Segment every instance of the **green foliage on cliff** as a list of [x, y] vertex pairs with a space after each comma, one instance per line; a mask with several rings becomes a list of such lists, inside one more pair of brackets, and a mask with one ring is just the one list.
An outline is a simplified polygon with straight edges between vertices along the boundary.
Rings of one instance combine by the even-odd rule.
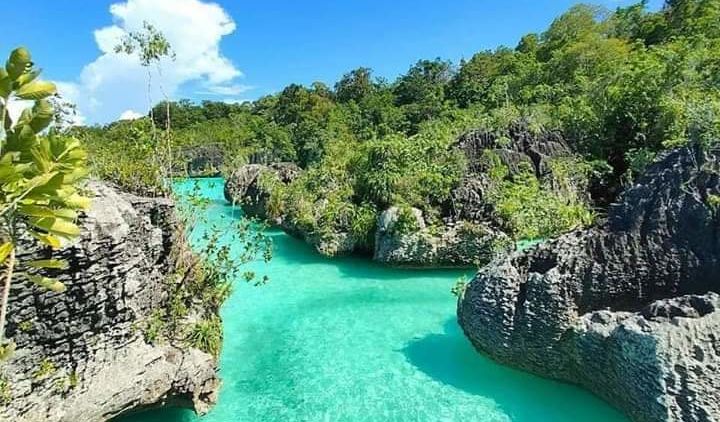
[[[178, 102], [160, 103], [146, 119], [78, 130], [97, 159], [92, 160], [95, 171], [141, 191], [157, 170], [146, 156], [154, 141], [146, 134], [149, 123], [164, 127], [168, 118], [175, 123], [172, 139], [174, 148], [185, 153], [173, 155], [173, 174], [216, 172], [219, 166], [207, 153], [209, 147], [230, 168], [244, 162], [296, 161], [310, 174], [288, 187], [272, 186], [272, 213], [289, 212], [299, 225], [320, 233], [350, 228], [361, 237], [368, 210], [401, 203], [420, 208], [432, 219], [459, 181], [464, 164], [451, 146], [456, 136], [469, 128], [482, 128], [502, 135], [511, 124], [521, 121], [534, 131], [559, 130], [576, 153], [588, 162], [606, 162], [613, 170], [608, 178], [611, 189], [635, 176], [658, 151], [695, 140], [707, 143], [720, 138], [720, 34], [717, 28], [718, 0], [670, 0], [660, 11], [648, 12], [645, 2], [613, 10], [578, 4], [556, 19], [544, 32], [524, 35], [518, 45], [480, 52], [456, 65], [439, 59], [418, 61], [393, 82], [374, 77], [372, 70], [362, 67], [346, 73], [332, 88], [318, 82], [308, 86], [293, 85], [251, 103], [235, 104]], [[512, 217], [528, 222], [540, 214], [559, 212], [561, 222], [554, 227], [543, 225], [517, 232], [518, 236], [558, 232], [588, 220], [589, 210], [571, 197], [565, 206], [540, 201], [549, 187], [528, 178], [529, 185], [499, 190], [508, 197], [497, 201], [505, 214], [516, 213], [518, 197], [536, 197], [538, 206], [529, 215]]]
[[[49, 98], [56, 92], [55, 84], [37, 79], [40, 73], [35, 67], [29, 52], [23, 48], [17, 48], [11, 52], [4, 68], [0, 68], [0, 265], [3, 269], [2, 299], [0, 303], [0, 355], [6, 355], [12, 346], [4, 343], [5, 322], [8, 310], [8, 295], [15, 275], [22, 274], [23, 278], [43, 288], [55, 291], [62, 291], [66, 288], [59, 280], [43, 275], [42, 270], [64, 269], [65, 263], [57, 260], [18, 262], [16, 252], [21, 239], [33, 238], [41, 245], [56, 249], [64, 242], [71, 241], [79, 235], [80, 229], [75, 223], [79, 211], [89, 207], [89, 200], [80, 194], [79, 183], [87, 174], [85, 166], [86, 154], [77, 139], [63, 135], [49, 128], [55, 120], [55, 110]], [[14, 122], [8, 111], [11, 102], [19, 100], [33, 101], [33, 107], [25, 109]]]
[[491, 177], [491, 186], [488, 192], [489, 199], [502, 219], [507, 223], [510, 234], [516, 239], [534, 239], [549, 238], [573, 229], [591, 224], [594, 218], [593, 212], [588, 209], [584, 198], [579, 197], [577, 188], [585, 185], [590, 165], [567, 158], [553, 160], [550, 164], [552, 174], [548, 182], [549, 186], [543, 186], [527, 163], [520, 163], [520, 170], [514, 174], [510, 174], [509, 170], [493, 152], [486, 151], [484, 159], [488, 162], [488, 173]]
[[186, 338], [186, 342], [191, 346], [208, 353], [216, 357], [219, 357], [222, 343], [222, 325], [220, 319], [217, 317], [211, 317], [207, 319], [199, 321], [191, 326]]

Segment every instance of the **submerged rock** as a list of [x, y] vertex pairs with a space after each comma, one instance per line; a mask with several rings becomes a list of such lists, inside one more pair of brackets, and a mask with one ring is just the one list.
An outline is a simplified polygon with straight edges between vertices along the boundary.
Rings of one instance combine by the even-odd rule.
[[203, 414], [214, 403], [219, 381], [216, 373], [217, 363], [213, 356], [188, 346], [168, 343], [148, 344], [144, 339], [141, 327], [168, 301], [169, 288], [166, 279], [173, 269], [171, 252], [176, 246], [177, 229], [173, 202], [166, 199], [149, 199], [121, 193], [102, 183], [90, 182], [89, 189], [94, 195], [91, 209], [81, 219], [82, 235], [74, 244], [54, 253], [35, 247], [25, 249], [19, 259], [53, 256], [67, 260], [69, 267], [56, 275], [68, 287], [65, 293], [46, 292], [30, 286], [18, 279], [11, 290], [8, 335], [16, 342], [17, 348], [10, 360], [0, 363], [0, 377], [4, 381], [1, 395], [0, 420], [22, 422], [50, 421], [99, 422], [145, 407], [168, 405], [191, 407]]
[[714, 195], [720, 195], [719, 153], [705, 153], [684, 147], [665, 154], [610, 209], [607, 222], [600, 227], [571, 233], [522, 253], [496, 260], [480, 270], [458, 302], [458, 320], [466, 334], [479, 350], [502, 362], [542, 375], [581, 384], [623, 409], [636, 421], [674, 420], [703, 421], [720, 419], [720, 299], [716, 292], [720, 291], [720, 219]]

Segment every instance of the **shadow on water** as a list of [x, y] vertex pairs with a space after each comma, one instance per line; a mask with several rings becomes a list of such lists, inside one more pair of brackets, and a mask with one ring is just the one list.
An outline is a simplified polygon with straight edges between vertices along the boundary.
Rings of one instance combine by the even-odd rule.
[[165, 408], [163, 409], [151, 410], [140, 413], [136, 413], [110, 421], [113, 422], [123, 422], [128, 418], [134, 422], [196, 422], [199, 420], [192, 411], [184, 409], [172, 408]]
[[[461, 331], [454, 317], [443, 322], [441, 332], [429, 334], [409, 340], [398, 352], [403, 354], [408, 363], [433, 381], [472, 395], [491, 399], [514, 421], [542, 422], [581, 421], [598, 422], [627, 421], [624, 417], [590, 394], [568, 384], [551, 381], [499, 365], [488, 358], [477, 353]], [[283, 272], [279, 276], [286, 276], [288, 266], [321, 277], [340, 277], [342, 283], [368, 279], [391, 282], [417, 274], [419, 283], [428, 282], [428, 278], [448, 278], [448, 270], [418, 270], [394, 269], [371, 261], [364, 257], [347, 257], [331, 258], [323, 257], [301, 240], [288, 236], [279, 229], [268, 229], [266, 234], [273, 239], [274, 262]], [[412, 300], [422, 310], [423, 300], [436, 296], [436, 291], [423, 289], [408, 296], [403, 288], [380, 291], [375, 286], [383, 286], [389, 283], [359, 283], [352, 292], [324, 290], [322, 296], [305, 298], [291, 311], [321, 313], [327, 308], [334, 308], [341, 304], [356, 308], [362, 304], [395, 303]], [[132, 416], [130, 422], [197, 422], [201, 420], [188, 410], [165, 409]], [[211, 214], [234, 218], [241, 218], [241, 210], [226, 203], [219, 193], [214, 192]], [[265, 337], [286, 338], [287, 334], [267, 336], [268, 325], [262, 325], [263, 332], [249, 334], [250, 341], [258, 341], [258, 346], [248, 345], [249, 350], [262, 349]], [[250, 366], [267, 367], [278, 365], [279, 357], [271, 353], [261, 353], [252, 358], [269, 362]], [[316, 271], [330, 263], [337, 273]], [[456, 275], [469, 274], [472, 270], [458, 270]], [[233, 384], [233, 378], [225, 379], [226, 386]], [[277, 350], [287, 351], [288, 347], [278, 345]], [[267, 380], [257, 379], [258, 383], [262, 384]], [[224, 353], [231, 353], [227, 348]]]
[[[455, 319], [451, 317], [443, 325], [443, 333], [434, 333], [408, 342], [401, 351], [405, 356], [409, 363], [436, 381], [453, 387], [471, 394], [491, 398], [515, 421], [541, 421], [576, 420], [604, 422], [615, 421], [628, 421], [619, 412], [609, 407], [598, 398], [569, 384], [546, 379], [515, 369], [498, 364], [491, 359], [477, 352], [463, 334]], [[596, 407], [598, 412], [594, 414], [583, 413], [573, 414], [579, 408], [578, 401], [586, 401], [589, 407]]]

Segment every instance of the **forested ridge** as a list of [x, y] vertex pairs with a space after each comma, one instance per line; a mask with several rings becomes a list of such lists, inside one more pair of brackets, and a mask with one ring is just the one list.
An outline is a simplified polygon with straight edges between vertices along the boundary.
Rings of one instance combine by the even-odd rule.
[[[164, 188], [153, 185], [160, 165], [153, 157], [155, 131], [167, 128], [173, 148], [173, 171], [176, 175], [229, 173], [243, 163], [294, 162], [307, 171], [286, 187], [267, 177], [263, 184], [270, 195], [269, 213], [290, 215], [296, 223], [314, 231], [349, 230], [359, 238], [369, 237], [379, 212], [392, 205], [420, 208], [430, 218], [441, 218], [441, 210], [467, 170], [468, 160], [456, 147], [457, 137], [470, 130], [483, 130], [505, 143], [514, 126], [535, 134], [559, 133], [575, 155], [573, 159], [562, 161], [558, 174], [577, 175], [596, 181], [603, 197], [610, 199], [662, 150], [692, 142], [711, 143], [720, 132], [720, 0], [668, 0], [660, 11], [648, 11], [646, 2], [612, 11], [589, 5], [577, 5], [558, 17], [544, 33], [524, 35], [516, 46], [481, 52], [457, 64], [440, 59], [419, 60], [393, 82], [375, 77], [368, 67], [350, 71], [331, 87], [317, 81], [310, 86], [291, 85], [276, 94], [241, 104], [181, 101], [159, 103], [146, 118], [72, 130], [85, 141], [95, 173], [136, 191], [155, 192]], [[485, 156], [494, 183], [491, 198], [518, 238], [550, 236], [590, 222], [604, 204], [545, 187], [525, 171], [511, 172], [493, 165], [493, 157]]]

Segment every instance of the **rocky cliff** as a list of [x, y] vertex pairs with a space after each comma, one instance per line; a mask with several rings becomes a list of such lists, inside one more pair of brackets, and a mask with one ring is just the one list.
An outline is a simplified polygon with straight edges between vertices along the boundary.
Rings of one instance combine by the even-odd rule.
[[[153, 345], [145, 341], [143, 331], [155, 311], [168, 302], [167, 276], [173, 271], [171, 252], [176, 245], [176, 225], [173, 202], [163, 199], [148, 199], [120, 193], [104, 184], [91, 182], [88, 189], [94, 194], [92, 207], [82, 219], [82, 236], [77, 242], [51, 255], [68, 261], [70, 267], [56, 275], [68, 286], [65, 293], [50, 293], [30, 286], [18, 279], [11, 292], [8, 334], [18, 345], [10, 360], [0, 363], [0, 420], [23, 422], [55, 421], [100, 422], [140, 408], [167, 404], [192, 407], [203, 413], [214, 401], [218, 382], [215, 359], [211, 355], [183, 345], [166, 342]], [[50, 255], [46, 250], [26, 248], [19, 259]]]
[[[256, 164], [248, 164], [239, 168], [226, 178], [224, 189], [224, 195], [227, 201], [238, 204], [243, 210], [246, 215], [264, 220], [268, 219], [267, 206], [267, 201], [269, 197], [269, 193], [262, 187], [261, 179], [264, 174], [275, 176], [280, 183], [288, 184], [298, 176], [302, 171], [298, 166], [293, 163], [275, 163], [270, 165]], [[282, 220], [278, 220], [274, 223], [280, 224]]]
[[[553, 132], [534, 133], [521, 123], [510, 127], [505, 134], [478, 130], [469, 132], [459, 137], [452, 147], [465, 154], [468, 165], [464, 176], [445, 204], [427, 204], [432, 212], [424, 214], [418, 209], [411, 210], [417, 220], [413, 231], [396, 230], [399, 205], [377, 210], [377, 228], [371, 241], [359, 241], [353, 238], [349, 227], [316, 233], [306, 229], [309, 225], [298, 224], [285, 216], [268, 219], [268, 191], [260, 184], [262, 174], [272, 174], [282, 184], [291, 183], [303, 171], [291, 163], [278, 163], [269, 165], [249, 164], [238, 169], [226, 179], [225, 194], [227, 201], [239, 204], [247, 215], [276, 223], [288, 233], [304, 240], [322, 254], [331, 256], [356, 252], [371, 254], [376, 261], [399, 266], [422, 267], [468, 267], [485, 264], [500, 252], [506, 252], [512, 248], [512, 243], [505, 229], [506, 223], [496, 214], [488, 196], [491, 185], [486, 153], [494, 153], [502, 165], [507, 167], [509, 176], [528, 169], [549, 189], [553, 189], [554, 178], [550, 164], [551, 160], [572, 155], [560, 134]], [[315, 214], [321, 216], [326, 201], [320, 200], [314, 204]], [[586, 186], [578, 185], [577, 190], [584, 191]]]
[[428, 227], [419, 209], [412, 208], [413, 228], [406, 232], [399, 230], [400, 211], [399, 207], [392, 207], [380, 214], [375, 239], [375, 248], [373, 257], [376, 261], [391, 264], [414, 267], [461, 267], [471, 265], [484, 265], [501, 252], [506, 252], [512, 249], [512, 243], [509, 237], [499, 230], [485, 223], [477, 223], [465, 220], [449, 221], [441, 227]]
[[664, 154], [610, 209], [607, 222], [600, 227], [571, 233], [522, 253], [499, 259], [480, 270], [458, 301], [458, 321], [476, 348], [502, 362], [542, 375], [581, 384], [623, 409], [636, 421], [680, 420], [685, 421], [720, 420], [720, 295], [720, 216], [718, 208], [720, 204], [720, 152], [704, 153], [697, 149], [684, 148]]

